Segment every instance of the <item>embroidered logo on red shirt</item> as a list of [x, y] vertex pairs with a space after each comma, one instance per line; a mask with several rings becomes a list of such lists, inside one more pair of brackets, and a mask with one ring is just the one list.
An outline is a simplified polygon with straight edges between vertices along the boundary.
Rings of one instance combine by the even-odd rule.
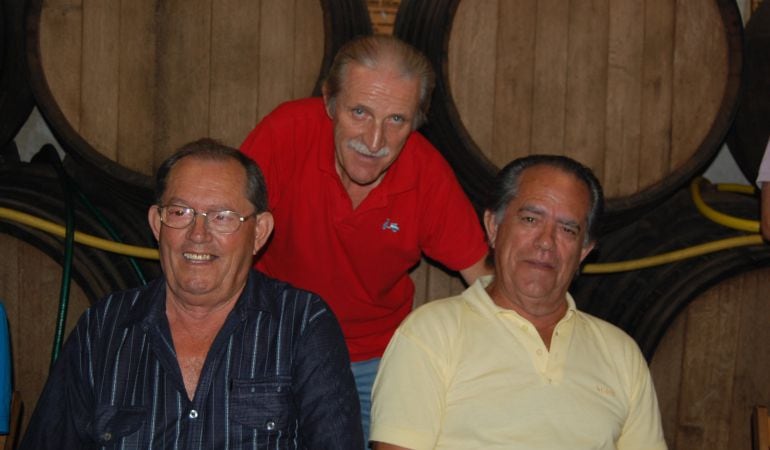
[[400, 228], [398, 224], [394, 222], [391, 222], [389, 218], [382, 224], [382, 230], [389, 230], [394, 233], [398, 232]]

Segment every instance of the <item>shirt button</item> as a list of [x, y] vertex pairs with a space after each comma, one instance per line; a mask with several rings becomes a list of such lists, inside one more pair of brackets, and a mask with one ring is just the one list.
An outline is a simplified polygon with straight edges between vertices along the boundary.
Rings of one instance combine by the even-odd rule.
[[268, 421], [265, 425], [265, 427], [267, 431], [271, 431], [275, 430], [276, 426], [275, 422], [273, 421]]
[[192, 411], [191, 409], [188, 415], [188, 416], [190, 419], [194, 419], [198, 418], [198, 414], [199, 415], [197, 411], [193, 409]]
[[106, 432], [101, 435], [101, 439], [104, 441], [110, 441], [112, 437], [112, 435], [110, 432]]
[[543, 352], [542, 351], [541, 349], [537, 349], [536, 352], [537, 355], [540, 356], [541, 356]]

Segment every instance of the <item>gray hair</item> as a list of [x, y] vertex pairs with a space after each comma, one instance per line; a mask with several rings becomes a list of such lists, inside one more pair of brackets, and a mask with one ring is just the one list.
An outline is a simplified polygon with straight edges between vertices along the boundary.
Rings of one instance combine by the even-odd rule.
[[375, 69], [382, 65], [396, 68], [403, 77], [418, 77], [420, 81], [419, 106], [413, 126], [416, 130], [426, 121], [432, 92], [435, 85], [435, 74], [427, 58], [415, 48], [391, 35], [368, 35], [356, 38], [346, 43], [336, 54], [324, 83], [329, 109], [333, 113], [336, 106], [336, 99], [344, 84], [347, 70], [351, 63], [361, 65], [371, 69]]

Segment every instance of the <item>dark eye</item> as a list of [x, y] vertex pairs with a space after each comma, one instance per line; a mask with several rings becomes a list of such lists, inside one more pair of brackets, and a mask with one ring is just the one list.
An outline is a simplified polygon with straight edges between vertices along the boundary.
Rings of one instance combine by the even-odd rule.
[[182, 217], [186, 215], [190, 212], [189, 208], [186, 208], [178, 206], [170, 206], [166, 208], [167, 210], [167, 214], [173, 216], [178, 217]]
[[238, 214], [232, 211], [217, 211], [209, 213], [209, 220], [214, 222], [221, 223], [228, 223], [233, 221], [237, 221], [239, 218]]

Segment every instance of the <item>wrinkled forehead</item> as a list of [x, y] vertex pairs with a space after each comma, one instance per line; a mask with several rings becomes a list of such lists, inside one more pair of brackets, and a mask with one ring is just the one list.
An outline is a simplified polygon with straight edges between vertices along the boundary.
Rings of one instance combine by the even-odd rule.
[[225, 196], [235, 200], [246, 199], [246, 169], [237, 161], [230, 158], [214, 158], [190, 156], [179, 160], [170, 170], [166, 188], [163, 196], [174, 195], [196, 196], [207, 195]]
[[576, 175], [558, 167], [547, 165], [537, 165], [525, 169], [520, 176], [516, 197], [520, 206], [525, 204], [530, 208], [537, 208], [547, 205], [553, 207], [557, 207], [573, 216], [582, 223], [587, 222], [591, 206], [591, 192], [585, 182]]

